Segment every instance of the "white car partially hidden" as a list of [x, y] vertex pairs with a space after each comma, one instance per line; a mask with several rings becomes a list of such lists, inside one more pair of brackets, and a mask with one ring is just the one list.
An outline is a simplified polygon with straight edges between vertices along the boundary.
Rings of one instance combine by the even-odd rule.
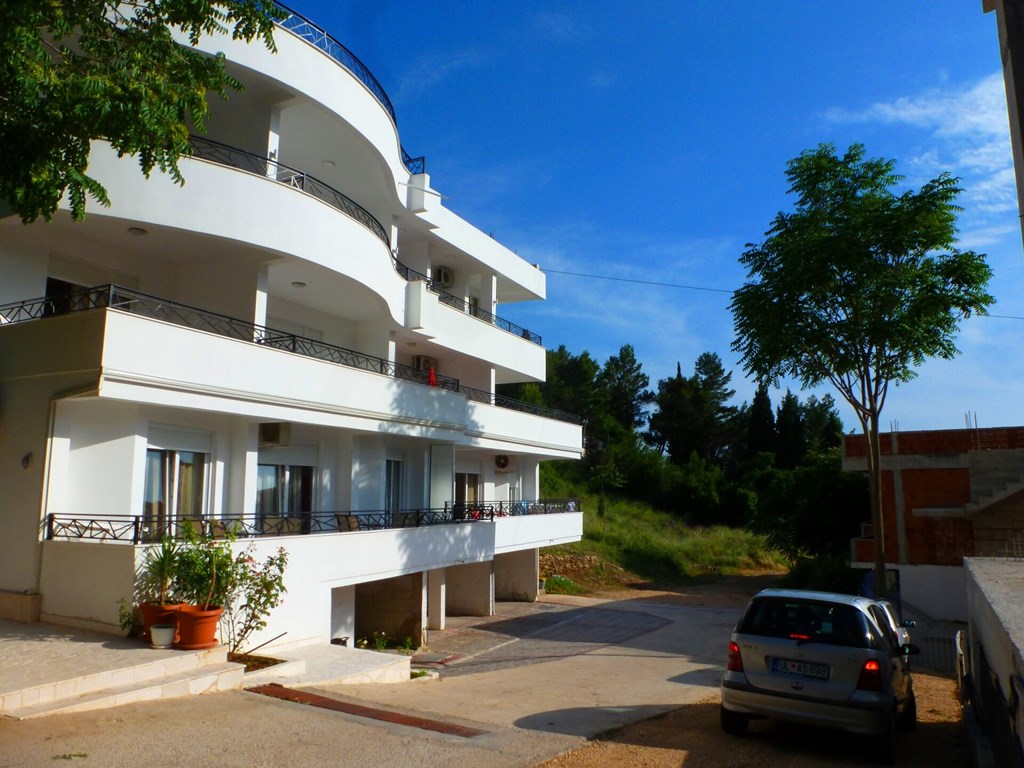
[[728, 734], [743, 734], [751, 718], [771, 718], [850, 731], [870, 737], [870, 749], [878, 761], [888, 765], [894, 761], [896, 730], [909, 730], [916, 725], [916, 702], [907, 658], [920, 650], [912, 645], [897, 645], [889, 629], [880, 627], [871, 610], [874, 600], [842, 594], [799, 590], [763, 590], [752, 599], [729, 641], [727, 667], [721, 683], [721, 726]]

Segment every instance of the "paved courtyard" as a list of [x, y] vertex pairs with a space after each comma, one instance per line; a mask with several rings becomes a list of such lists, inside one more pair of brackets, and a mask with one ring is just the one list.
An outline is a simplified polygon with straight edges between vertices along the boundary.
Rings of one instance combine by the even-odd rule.
[[52, 766], [57, 758], [95, 766], [179, 766], [187, 761], [196, 766], [344, 765], [349, 766], [529, 766], [584, 743], [587, 736], [715, 695], [726, 639], [739, 614], [735, 609], [673, 606], [635, 601], [604, 602], [577, 598], [552, 597], [538, 604], [504, 604], [492, 620], [453, 619], [448, 630], [430, 635], [431, 651], [450, 660], [440, 667], [440, 679], [389, 685], [320, 685], [312, 692], [355, 705], [457, 725], [477, 735], [468, 738], [373, 717], [360, 716], [238, 691], [18, 722], [0, 721], [0, 766]]

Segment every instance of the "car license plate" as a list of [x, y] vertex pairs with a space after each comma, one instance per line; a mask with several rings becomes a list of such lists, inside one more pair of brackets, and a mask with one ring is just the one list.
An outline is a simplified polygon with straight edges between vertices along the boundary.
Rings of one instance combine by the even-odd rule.
[[829, 669], [828, 665], [781, 658], [773, 658], [771, 665], [772, 671], [778, 673], [808, 677], [819, 679], [828, 679], [829, 675]]

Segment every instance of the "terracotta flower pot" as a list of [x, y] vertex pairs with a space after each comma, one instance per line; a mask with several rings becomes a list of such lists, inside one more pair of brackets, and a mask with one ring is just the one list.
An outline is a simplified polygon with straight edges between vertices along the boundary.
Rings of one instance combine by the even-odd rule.
[[218, 643], [216, 636], [219, 620], [223, 612], [223, 607], [215, 607], [205, 610], [196, 605], [186, 604], [180, 608], [177, 615], [178, 621], [178, 639], [175, 644], [176, 648], [187, 650], [199, 650], [215, 647]]
[[176, 624], [178, 610], [185, 604], [181, 603], [171, 604], [163, 604], [144, 602], [139, 605], [143, 625], [142, 642], [151, 643], [151, 627], [155, 624]]

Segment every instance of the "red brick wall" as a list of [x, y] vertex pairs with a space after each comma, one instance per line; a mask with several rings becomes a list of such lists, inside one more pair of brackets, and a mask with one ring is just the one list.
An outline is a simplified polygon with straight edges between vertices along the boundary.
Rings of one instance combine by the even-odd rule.
[[[913, 516], [914, 508], [962, 508], [971, 500], [970, 475], [967, 466], [962, 468], [906, 469], [902, 471], [904, 521], [907, 539], [907, 560], [913, 564], [960, 565], [963, 557], [974, 555], [976, 547], [973, 521], [965, 518]], [[956, 456], [973, 450], [1024, 449], [1024, 427], [1000, 427], [980, 430], [944, 430], [898, 433], [899, 455], [939, 455]], [[889, 563], [898, 561], [898, 533], [896, 528], [894, 479], [892, 471], [886, 469], [882, 474], [883, 521], [886, 558]], [[864, 457], [866, 443], [863, 435], [847, 435], [844, 439], [844, 452], [851, 457]], [[873, 543], [869, 540], [853, 540], [854, 555], [869, 562], [873, 559]], [[893, 444], [892, 433], [880, 435], [882, 455], [892, 455]]]

